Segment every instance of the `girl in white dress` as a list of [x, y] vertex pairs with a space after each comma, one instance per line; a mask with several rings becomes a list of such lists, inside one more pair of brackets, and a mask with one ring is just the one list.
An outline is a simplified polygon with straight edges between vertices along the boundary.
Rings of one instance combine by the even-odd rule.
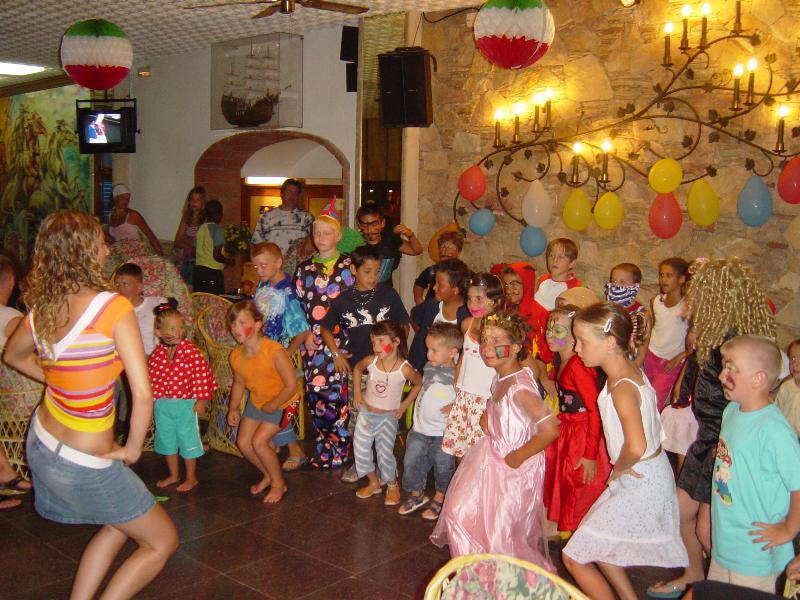
[[[593, 600], [614, 600], [614, 591], [623, 600], [635, 600], [637, 596], [624, 567], [637, 565], [677, 567], [688, 565], [688, 557], [680, 536], [678, 507], [673, 473], [661, 445], [664, 436], [657, 410], [655, 391], [631, 358], [641, 340], [635, 339], [631, 316], [619, 305], [604, 301], [577, 312], [573, 323], [576, 351], [587, 367], [601, 367], [609, 378], [597, 400], [609, 455], [614, 466], [609, 479], [609, 485], [584, 518], [563, 551], [562, 556], [565, 565], [583, 591], [592, 596]], [[643, 335], [646, 326], [636, 328]]]

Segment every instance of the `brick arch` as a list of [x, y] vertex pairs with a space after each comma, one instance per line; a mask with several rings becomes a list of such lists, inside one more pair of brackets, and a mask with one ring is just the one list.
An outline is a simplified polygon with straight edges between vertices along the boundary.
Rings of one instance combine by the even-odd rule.
[[217, 198], [223, 205], [223, 222], [239, 222], [241, 213], [241, 170], [246, 161], [257, 151], [274, 144], [295, 139], [303, 139], [312, 141], [322, 146], [332, 154], [342, 167], [343, 197], [347, 198], [349, 194], [350, 164], [343, 152], [327, 139], [298, 131], [273, 130], [269, 131], [253, 131], [236, 134], [222, 139], [208, 147], [195, 164], [195, 185], [202, 185], [206, 190], [209, 197]]

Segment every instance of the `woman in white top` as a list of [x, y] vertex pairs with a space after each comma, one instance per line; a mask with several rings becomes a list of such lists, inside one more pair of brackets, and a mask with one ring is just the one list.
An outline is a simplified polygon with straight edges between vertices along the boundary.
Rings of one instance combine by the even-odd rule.
[[164, 253], [158, 239], [152, 231], [145, 220], [139, 212], [129, 208], [131, 193], [124, 184], [116, 184], [112, 189], [112, 195], [114, 207], [109, 217], [108, 233], [112, 243], [124, 241], [139, 241], [139, 230], [143, 233], [159, 256], [163, 257]]
[[[680, 536], [678, 506], [672, 469], [661, 447], [663, 435], [656, 404], [655, 391], [632, 359], [641, 340], [635, 339], [632, 317], [618, 304], [602, 302], [581, 310], [574, 318], [575, 349], [587, 367], [602, 367], [609, 380], [597, 399], [609, 455], [614, 466], [609, 479], [609, 485], [584, 518], [562, 553], [564, 564], [583, 591], [590, 594], [594, 600], [614, 600], [614, 591], [623, 600], [635, 600], [637, 596], [624, 568], [628, 566], [639, 565], [675, 567], [688, 565], [688, 557]], [[641, 320], [639, 333], [646, 329], [643, 316], [633, 315]]]

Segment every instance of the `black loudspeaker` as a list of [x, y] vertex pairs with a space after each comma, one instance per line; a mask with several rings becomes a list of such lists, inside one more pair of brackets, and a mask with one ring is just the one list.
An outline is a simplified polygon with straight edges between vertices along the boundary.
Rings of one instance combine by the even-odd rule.
[[359, 31], [358, 27], [348, 26], [343, 26], [341, 36], [340, 61], [354, 62], [358, 62], [358, 41]]
[[357, 63], [350, 63], [346, 63], [346, 92], [357, 92]]
[[431, 62], [433, 58], [426, 49], [418, 47], [399, 48], [392, 52], [378, 55], [380, 96], [384, 127], [429, 127], [433, 121], [431, 82]]

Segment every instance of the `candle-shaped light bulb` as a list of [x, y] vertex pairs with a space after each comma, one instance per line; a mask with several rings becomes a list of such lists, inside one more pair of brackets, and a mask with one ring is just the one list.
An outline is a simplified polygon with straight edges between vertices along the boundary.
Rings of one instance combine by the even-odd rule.
[[545, 120], [544, 127], [545, 129], [550, 128], [552, 124], [551, 103], [555, 95], [554, 90], [550, 88], [546, 88], [544, 92], [545, 98]]
[[578, 184], [580, 180], [579, 179], [579, 158], [583, 148], [582, 144], [579, 142], [575, 142], [573, 145], [572, 172], [570, 180], [571, 184]]
[[747, 65], [747, 69], [749, 73], [748, 79], [748, 83], [747, 94], [745, 104], [748, 106], [752, 106], [754, 103], [754, 90], [755, 70], [758, 65], [758, 60], [754, 57], [748, 60]]
[[671, 55], [671, 35], [674, 30], [674, 26], [672, 22], [667, 22], [664, 26], [664, 31], [665, 35], [664, 40], [664, 53], [662, 62], [662, 66], [667, 67], [672, 66]]
[[742, 76], [744, 72], [744, 68], [741, 64], [737, 64], [733, 70], [734, 81], [733, 94], [733, 98], [731, 106], [731, 110], [737, 111], [741, 109], [740, 102], [740, 81]]
[[526, 111], [526, 107], [525, 103], [521, 102], [517, 102], [512, 105], [512, 112], [514, 115], [514, 133], [512, 139], [512, 144], [518, 144], [521, 142], [520, 127], [520, 116]]
[[707, 38], [708, 16], [711, 12], [711, 8], [709, 3], [704, 3], [701, 7], [701, 13], [702, 17], [701, 24], [701, 35], [699, 47], [703, 51], [707, 46]]
[[775, 150], [776, 153], [783, 153], [785, 150], [784, 139], [785, 123], [785, 119], [789, 114], [789, 109], [787, 105], [781, 105], [778, 109], [777, 114], [779, 118], [778, 124], [777, 139]]
[[741, 11], [741, 0], [736, 0], [735, 5], [735, 18], [733, 30], [733, 33], [738, 35], [742, 32]]
[[493, 147], [497, 149], [503, 146], [500, 134], [500, 122], [506, 118], [507, 116], [504, 110], [500, 109], [497, 109], [494, 114], [495, 124], [495, 137]]
[[687, 51], [690, 47], [688, 41], [688, 20], [691, 13], [691, 7], [689, 4], [685, 4], [682, 8], [682, 33], [681, 42], [679, 48], [682, 51]]
[[533, 96], [532, 101], [534, 108], [534, 118], [532, 131], [535, 133], [539, 133], [542, 129], [540, 122], [540, 111], [541, 107], [545, 104], [545, 96], [544, 92], [536, 92]]
[[603, 153], [602, 155], [601, 174], [599, 178], [599, 183], [608, 183], [610, 180], [608, 173], [609, 154], [613, 148], [612, 143], [610, 139], [606, 138], [601, 144], [601, 148]]

